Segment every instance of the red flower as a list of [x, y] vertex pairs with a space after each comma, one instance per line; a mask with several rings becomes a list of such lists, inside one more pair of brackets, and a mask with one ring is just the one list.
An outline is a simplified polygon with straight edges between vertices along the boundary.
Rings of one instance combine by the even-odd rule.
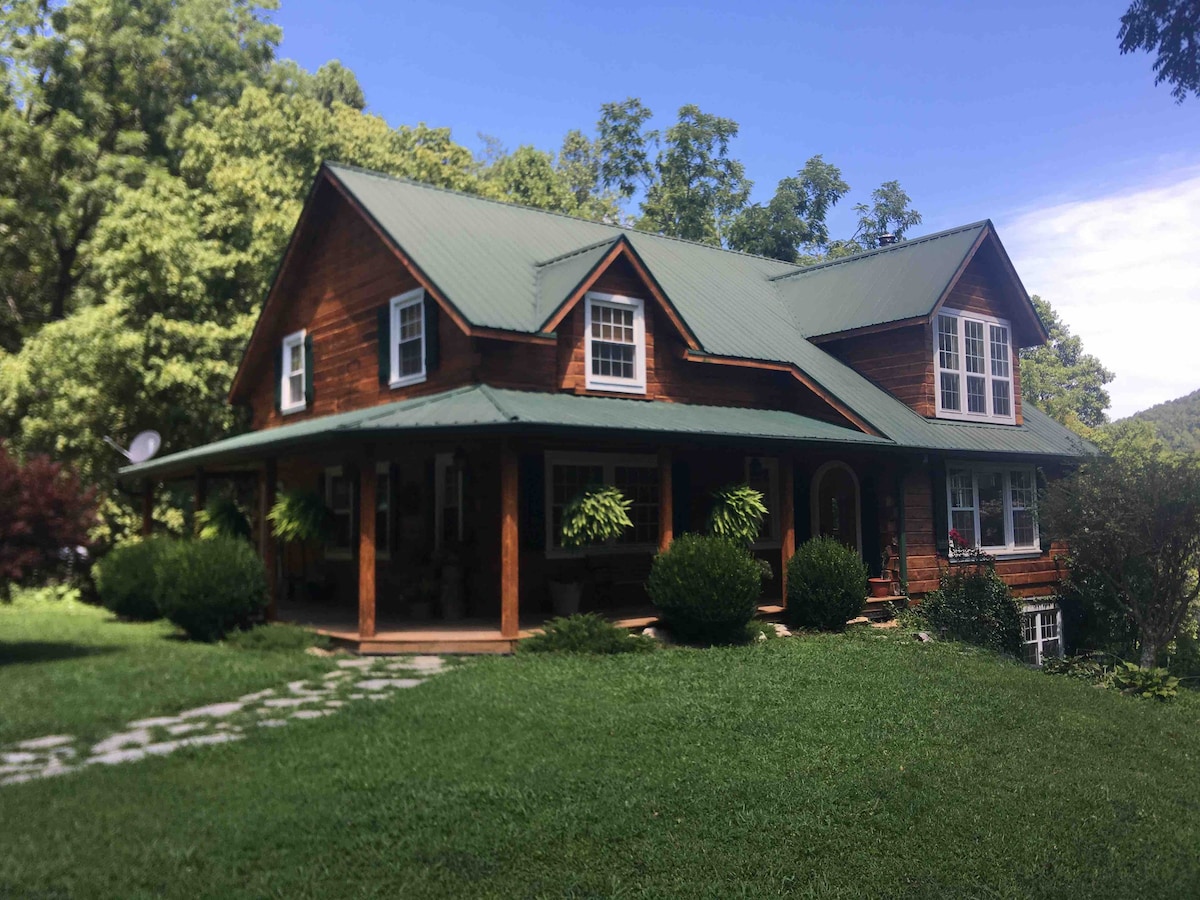
[[951, 528], [949, 532], [949, 539], [952, 545], [965, 548], [967, 546], [966, 542], [962, 536], [957, 530], [958, 529]]

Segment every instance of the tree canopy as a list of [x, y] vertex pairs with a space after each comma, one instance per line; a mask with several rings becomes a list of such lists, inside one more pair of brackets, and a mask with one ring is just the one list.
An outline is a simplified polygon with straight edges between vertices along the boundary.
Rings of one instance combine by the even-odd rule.
[[1154, 54], [1155, 85], [1166, 83], [1171, 85], [1171, 92], [1177, 103], [1182, 103], [1189, 94], [1200, 97], [1200, 0], [1134, 0], [1122, 17], [1118, 36], [1122, 55], [1140, 50]]
[[1096, 428], [1108, 421], [1106, 411], [1111, 401], [1105, 386], [1114, 380], [1114, 375], [1093, 355], [1084, 352], [1081, 337], [1073, 334], [1050, 304], [1036, 294], [1031, 298], [1040, 319], [1049, 333], [1049, 342], [1044, 345], [1020, 350], [1022, 395], [1024, 399], [1063, 424]]
[[1184, 453], [1200, 454], [1200, 389], [1185, 396], [1150, 407], [1117, 424], [1132, 422], [1148, 424], [1168, 447], [1177, 452]]

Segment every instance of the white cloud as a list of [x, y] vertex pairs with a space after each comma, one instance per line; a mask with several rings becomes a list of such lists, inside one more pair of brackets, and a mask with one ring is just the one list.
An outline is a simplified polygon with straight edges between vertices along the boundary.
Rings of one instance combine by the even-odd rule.
[[1114, 419], [1200, 388], [1200, 170], [1190, 168], [1150, 185], [1062, 202], [1022, 212], [999, 224], [1003, 240], [1027, 289], [1049, 301], [1074, 332], [1082, 336], [1086, 350], [1098, 356], [1118, 377], [1109, 387]]

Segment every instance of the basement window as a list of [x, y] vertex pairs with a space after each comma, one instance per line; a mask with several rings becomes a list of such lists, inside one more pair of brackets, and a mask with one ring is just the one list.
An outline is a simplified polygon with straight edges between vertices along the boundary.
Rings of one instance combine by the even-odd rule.
[[1011, 331], [1009, 322], [973, 313], [943, 310], [936, 316], [934, 356], [937, 375], [936, 394], [938, 417], [1015, 424], [1012, 368]]
[[1026, 663], [1040, 667], [1047, 658], [1062, 656], [1061, 629], [1061, 612], [1055, 603], [1033, 603], [1024, 605], [1022, 613], [1022, 641], [1023, 658]]
[[591, 292], [585, 296], [585, 341], [586, 385], [588, 389], [615, 392], [644, 394], [646, 390], [646, 343], [644, 317], [644, 305], [641, 299]]

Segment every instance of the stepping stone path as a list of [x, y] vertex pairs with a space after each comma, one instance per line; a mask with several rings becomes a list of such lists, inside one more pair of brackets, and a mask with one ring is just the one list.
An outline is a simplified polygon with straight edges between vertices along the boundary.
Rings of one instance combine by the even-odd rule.
[[180, 748], [221, 744], [242, 740], [256, 727], [281, 727], [297, 721], [327, 717], [360, 700], [387, 700], [399, 690], [417, 687], [429, 677], [445, 671], [444, 660], [437, 656], [371, 657], [338, 660], [338, 668], [315, 681], [292, 681], [282, 688], [257, 691], [230, 701], [210, 704], [169, 716], [158, 716], [131, 721], [122, 729], [91, 745], [69, 735], [48, 735], [0, 747], [0, 786], [77, 772], [91, 765], [116, 765], [169, 754]]

